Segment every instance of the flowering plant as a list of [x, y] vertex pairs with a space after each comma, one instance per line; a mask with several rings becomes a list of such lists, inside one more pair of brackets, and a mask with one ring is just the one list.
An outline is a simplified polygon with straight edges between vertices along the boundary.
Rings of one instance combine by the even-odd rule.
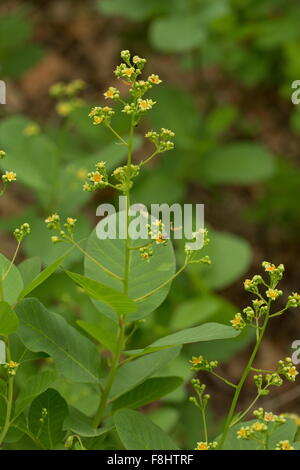
[[[297, 307], [300, 302], [298, 293], [291, 295], [284, 309], [275, 313], [271, 312], [272, 303], [283, 293], [276, 287], [283, 274], [283, 266], [276, 267], [266, 262], [264, 266], [270, 277], [269, 284], [259, 276], [245, 282], [245, 288], [258, 297], [252, 304], [234, 317], [230, 325], [213, 322], [179, 330], [167, 335], [160, 332], [157, 340], [138, 349], [131, 349], [132, 340], [142, 327], [145, 321], [164, 301], [174, 280], [191, 265], [211, 264], [209, 257], [202, 255], [201, 248], [209, 242], [207, 231], [203, 229], [194, 233], [193, 238], [203, 237], [203, 245], [193, 250], [190, 243], [185, 244], [182, 264], [176, 271], [176, 260], [171, 240], [165, 235], [163, 220], [157, 219], [149, 224], [142, 218], [140, 222], [150, 237], [144, 244], [132, 237], [129, 228], [132, 216], [130, 210], [131, 192], [136, 180], [146, 165], [159, 155], [173, 149], [174, 132], [166, 128], [147, 131], [144, 137], [155, 149], [141, 162], [134, 161], [134, 130], [157, 103], [147, 93], [162, 82], [158, 75], [150, 74], [145, 80], [140, 78], [147, 60], [121, 51], [122, 63], [115, 69], [115, 76], [126, 89], [125, 98], [117, 87], [111, 85], [104, 93], [104, 100], [111, 100], [116, 106], [94, 106], [89, 114], [93, 127], [103, 127], [112, 133], [117, 143], [126, 149], [127, 163], [110, 171], [106, 161], [97, 161], [88, 173], [82, 191], [91, 192], [110, 188], [125, 196], [125, 211], [105, 217], [99, 224], [101, 230], [108, 224], [121, 224], [122, 236], [99, 239], [96, 228], [87, 240], [78, 239], [76, 217], [52, 213], [44, 221], [51, 233], [51, 243], [67, 247], [63, 255], [40, 272], [32, 274], [33, 260], [27, 260], [15, 267], [16, 256], [23, 240], [30, 232], [30, 224], [24, 223], [13, 232], [18, 246], [11, 261], [1, 257], [0, 347], [0, 444], [1, 448], [64, 449], [178, 449], [177, 443], [159, 426], [138, 409], [165, 397], [182, 385], [182, 378], [168, 374], [167, 366], [179, 357], [182, 345], [236, 338], [247, 325], [256, 331], [256, 345], [238, 386], [214, 372], [218, 362], [207, 360], [201, 356], [192, 358], [192, 369], [206, 371], [217, 376], [236, 391], [221, 438], [209, 442], [205, 414], [209, 398], [198, 379], [192, 381], [198, 398], [192, 398], [193, 403], [202, 411], [205, 439], [197, 444], [199, 450], [221, 448], [226, 444], [230, 431], [248, 412], [235, 416], [237, 401], [248, 374], [254, 370], [258, 398], [267, 393], [270, 386], [280, 386], [284, 377], [292, 381], [298, 373], [288, 358], [280, 362], [277, 371], [262, 371], [252, 366], [270, 318], [282, 314], [288, 307]], [[85, 308], [95, 314], [76, 320], [70, 316], [67, 321], [62, 314], [49, 311], [37, 297], [28, 297], [61, 266], [63, 278], [73, 281], [78, 288], [75, 294], [88, 300]], [[75, 96], [83, 83], [76, 81], [70, 86], [60, 84], [51, 89], [51, 94], [58, 98], [57, 111], [64, 117], [80, 104]], [[264, 441], [265, 448], [273, 430], [266, 426], [266, 414], [258, 410], [257, 423], [244, 425], [238, 431], [238, 442], [254, 439], [259, 432], [268, 437]], [[66, 270], [65, 260], [76, 250], [83, 256], [84, 268], [81, 273]], [[116, 130], [113, 121], [119, 106], [121, 115], [128, 123], [128, 133], [124, 135]], [[16, 176], [12, 171], [2, 175], [3, 193]], [[295, 447], [293, 443], [287, 445], [288, 435], [276, 443], [277, 448]], [[285, 425], [284, 418], [272, 415], [274, 426]], [[72, 391], [79, 388], [82, 395], [79, 405], [74, 399]], [[259, 286], [266, 286], [265, 298], [259, 291]], [[22, 373], [26, 370], [30, 374], [24, 384]]]
[[[289, 441], [295, 437], [298, 419], [293, 423], [287, 423], [288, 419], [283, 415], [276, 416], [271, 412], [266, 412], [261, 408], [253, 413], [257, 420], [248, 424], [236, 427], [248, 414], [260, 398], [270, 394], [270, 387], [280, 387], [285, 379], [292, 382], [296, 379], [298, 372], [290, 357], [278, 361], [278, 367], [274, 370], [266, 370], [252, 367], [269, 323], [270, 319], [280, 316], [289, 308], [295, 308], [300, 306], [300, 296], [297, 292], [289, 295], [285, 307], [274, 312], [273, 306], [275, 301], [283, 294], [282, 290], [277, 289], [278, 284], [283, 277], [284, 269], [283, 265], [276, 266], [268, 262], [263, 262], [262, 266], [268, 275], [267, 281], [260, 275], [256, 275], [251, 279], [246, 279], [244, 283], [245, 290], [255, 296], [251, 306], [244, 308], [242, 312], [237, 313], [231, 321], [232, 327], [239, 331], [251, 326], [255, 331], [255, 346], [238, 383], [234, 384], [214, 371], [218, 365], [218, 361], [209, 361], [201, 356], [191, 358], [192, 370], [210, 372], [235, 390], [234, 394], [221, 436], [218, 440], [212, 443], [208, 443], [208, 435], [205, 412], [210, 395], [203, 395], [206, 386], [197, 379], [193, 379], [192, 383], [198, 398], [191, 397], [191, 401], [201, 410], [203, 422], [205, 441], [198, 443], [197, 448], [201, 450], [216, 448], [222, 449], [231, 445], [234, 438], [244, 441], [252, 441], [254, 448], [262, 449], [291, 450], [295, 448]], [[241, 392], [250, 374], [252, 374], [254, 383], [257, 389], [257, 394], [246, 409], [235, 414]], [[287, 439], [276, 441], [276, 432], [278, 428], [286, 424]], [[231, 428], [236, 433], [234, 437]], [[260, 292], [264, 288], [264, 293]]]

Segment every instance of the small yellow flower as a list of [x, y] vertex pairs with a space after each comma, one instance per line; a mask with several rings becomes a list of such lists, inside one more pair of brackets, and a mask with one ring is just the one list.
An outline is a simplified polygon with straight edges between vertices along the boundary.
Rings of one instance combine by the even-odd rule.
[[237, 432], [237, 439], [247, 439], [251, 433], [251, 429], [248, 427], [241, 427]]
[[267, 426], [265, 424], [258, 421], [256, 422], [252, 425], [252, 429], [257, 432], [259, 432], [267, 430]]
[[206, 442], [197, 442], [197, 445], [196, 450], [208, 450], [208, 446]]
[[14, 376], [16, 375], [16, 371], [20, 364], [14, 361], [10, 360], [9, 362], [5, 364], [5, 368], [6, 368], [9, 375]]
[[105, 98], [113, 98], [114, 94], [113, 90], [109, 89], [104, 93]]
[[266, 296], [272, 300], [276, 300], [281, 294], [282, 296], [282, 291], [277, 289], [268, 289], [266, 292]]
[[293, 366], [289, 368], [287, 372], [287, 375], [291, 378], [295, 378], [298, 374], [298, 373], [295, 366]]
[[4, 175], [2, 175], [2, 178], [4, 182], [6, 182], [10, 183], [16, 181], [16, 173], [12, 171], [5, 171]]
[[266, 412], [264, 416], [264, 420], [267, 422], [271, 422], [275, 421], [275, 417], [273, 413], [271, 412]]
[[138, 56], [137, 55], [133, 57], [132, 62], [135, 64], [139, 63], [142, 59]]
[[77, 219], [69, 217], [67, 219], [67, 224], [70, 224], [68, 225], [74, 226], [77, 221]]
[[275, 449], [278, 450], [294, 450], [294, 448], [290, 443], [288, 440], [285, 440], [278, 442]]
[[94, 123], [93, 121], [93, 124], [97, 125], [102, 123], [103, 119], [103, 117], [99, 116], [94, 116], [93, 119]]
[[190, 361], [193, 365], [198, 365], [202, 364], [203, 360], [202, 356], [196, 357], [194, 355]]
[[166, 239], [164, 238], [162, 233], [158, 233], [158, 234], [155, 239], [156, 243], [158, 244], [162, 244], [166, 243]]
[[10, 368], [14, 368], [18, 367], [19, 364], [17, 362], [13, 361], [9, 361], [8, 364], [8, 365]]
[[230, 322], [231, 324], [234, 328], [239, 330], [244, 328], [245, 326], [245, 322], [242, 317], [241, 313], [236, 313], [236, 314], [232, 320]]
[[96, 171], [97, 172], [95, 172], [91, 175], [90, 180], [91, 181], [95, 183], [98, 183], [102, 181], [103, 177], [100, 173]]
[[126, 68], [123, 70], [123, 74], [128, 77], [130, 78], [134, 72], [134, 68], [132, 67], [128, 68]]
[[151, 83], [155, 84], [159, 84], [163, 81], [158, 77], [160, 76], [153, 74], [151, 75], [150, 75], [148, 79]]
[[155, 103], [152, 99], [139, 99], [138, 103], [141, 111], [146, 111], [151, 109]]
[[275, 270], [276, 268], [277, 267], [273, 264], [271, 264], [265, 267], [265, 269], [266, 272], [271, 272]]
[[120, 95], [119, 90], [114, 87], [109, 87], [107, 91], [104, 94], [105, 99], [118, 99]]
[[45, 223], [47, 224], [55, 222], [58, 222], [60, 219], [59, 215], [55, 213], [55, 214], [50, 215], [46, 220], [45, 218]]
[[52, 236], [51, 238], [51, 242], [54, 243], [58, 243], [60, 240], [58, 236]]
[[237, 314], [234, 318], [235, 319], [231, 320], [232, 325], [237, 326], [241, 324], [241, 316]]

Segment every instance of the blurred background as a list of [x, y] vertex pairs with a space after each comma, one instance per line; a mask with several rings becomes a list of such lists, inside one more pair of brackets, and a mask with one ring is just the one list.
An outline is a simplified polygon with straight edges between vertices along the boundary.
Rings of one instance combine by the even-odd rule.
[[[261, 272], [261, 261], [285, 264], [286, 274], [281, 287], [287, 294], [299, 290], [300, 276], [298, 261], [300, 254], [299, 232], [300, 164], [300, 107], [291, 103], [292, 82], [300, 78], [300, 5], [292, 0], [89, 0], [35, 0], [30, 1], [2, 0], [0, 8], [0, 78], [7, 84], [7, 105], [0, 105], [0, 148], [7, 152], [7, 158], [0, 161], [2, 169], [16, 170], [18, 181], [0, 201], [1, 252], [12, 257], [15, 247], [10, 231], [24, 221], [31, 223], [32, 232], [25, 242], [18, 263], [27, 257], [35, 257], [37, 266], [50, 264], [66, 247], [51, 245], [43, 220], [52, 210], [79, 219], [79, 238], [88, 235], [96, 223], [95, 209], [100, 202], [115, 200], [115, 194], [109, 190], [90, 195], [81, 190], [87, 172], [97, 160], [106, 160], [111, 169], [124, 159], [124, 152], [104, 129], [91, 125], [87, 115], [90, 106], [103, 104], [103, 93], [108, 86], [119, 86], [112, 71], [120, 61], [119, 51], [126, 48], [148, 60], [145, 72], [158, 73], [163, 82], [152, 94], [157, 104], [137, 131], [142, 135], [149, 128], [167, 127], [176, 132], [175, 150], [162, 155], [143, 173], [133, 191], [133, 200], [147, 204], [158, 202], [204, 203], [206, 223], [210, 230], [211, 243], [205, 250], [212, 260], [212, 266], [192, 268], [175, 282], [168, 299], [145, 323], [132, 339], [132, 346], [144, 345], [161, 335], [208, 321], [228, 323], [235, 313], [249, 304], [242, 282], [245, 278]], [[188, 399], [187, 386], [165, 398], [146, 410], [153, 420], [180, 440], [184, 448], [191, 448], [199, 437], [199, 422]], [[170, 368], [170, 375], [181, 375], [187, 383], [191, 377], [188, 361], [191, 355], [204, 354], [223, 363], [223, 372], [233, 382], [239, 377], [253, 339], [250, 334], [242, 334], [237, 340], [215, 342], [213, 346], [189, 346]], [[87, 319], [97, 315], [96, 308], [59, 272], [34, 294], [74, 323], [77, 317]], [[261, 368], [275, 368], [278, 360], [291, 354], [292, 341], [300, 338], [300, 312], [292, 311], [273, 321], [258, 358]], [[299, 384], [276, 389], [261, 403], [274, 411], [300, 413]], [[211, 429], [216, 431], [230, 400], [232, 391], [210, 377], [202, 376], [212, 397]], [[58, 381], [57, 389], [83, 411], [91, 415], [97, 403], [87, 385], [72, 385]], [[49, 95], [49, 88], [58, 81], [68, 82], [80, 78], [87, 84], [77, 97], [59, 103]], [[137, 161], [149, 154], [149, 147], [138, 137], [135, 142]], [[256, 389], [250, 380], [241, 399], [247, 405]], [[73, 252], [68, 262], [74, 270], [81, 270], [80, 255]], [[125, 119], [115, 118], [115, 126], [121, 134], [127, 131]]]

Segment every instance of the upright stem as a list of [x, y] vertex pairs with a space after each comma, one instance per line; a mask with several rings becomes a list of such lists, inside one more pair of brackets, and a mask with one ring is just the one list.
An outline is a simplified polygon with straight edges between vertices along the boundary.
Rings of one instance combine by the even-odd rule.
[[266, 329], [269, 319], [270, 314], [269, 310], [271, 309], [269, 304], [269, 308], [265, 318], [264, 323], [261, 330], [250, 358], [240, 380], [238, 384], [228, 413], [223, 432], [220, 442], [219, 449], [222, 449], [233, 418], [241, 391], [250, 371], [255, 358], [258, 351]]
[[129, 269], [131, 254], [130, 248], [129, 233], [129, 218], [130, 196], [130, 177], [132, 157], [132, 152], [134, 129], [134, 119], [136, 115], [132, 114], [129, 139], [128, 146], [127, 169], [127, 181], [128, 187], [125, 195], [126, 197], [126, 231], [125, 254], [124, 277], [123, 285], [124, 283], [124, 294], [128, 294]]
[[125, 324], [124, 319], [120, 316], [119, 322], [119, 326], [117, 338], [116, 343], [116, 349], [113, 358], [110, 371], [108, 376], [107, 381], [102, 393], [100, 403], [94, 419], [94, 427], [98, 428], [101, 423], [102, 418], [106, 407], [109, 396], [110, 391], [113, 384], [118, 367], [120, 359], [121, 352], [123, 347], [124, 339], [124, 330]]
[[11, 269], [14, 264], [15, 261], [20, 248], [21, 242], [19, 241], [17, 245], [17, 247], [14, 254], [12, 259], [7, 270], [6, 271], [3, 275], [2, 277], [2, 281], [4, 281], [8, 275]]
[[204, 436], [204, 440], [207, 444], [208, 440], [208, 433], [207, 429], [206, 414], [205, 409], [204, 409], [202, 400], [200, 397], [201, 403], [201, 413], [203, 425]]
[[[10, 426], [10, 422], [12, 409], [13, 400], [14, 378], [14, 376], [10, 376], [8, 380], [7, 393], [7, 402], [5, 419], [4, 424], [2, 430], [0, 434], [0, 446], [1, 446], [6, 436]], [[11, 359], [10, 351], [9, 342], [8, 338], [6, 338], [6, 360], [8, 363]]]
[[[107, 381], [102, 393], [100, 403], [94, 419], [94, 427], [98, 428], [101, 422], [109, 397], [110, 392], [119, 366], [121, 353], [124, 346], [126, 324], [124, 315], [119, 316], [119, 324], [116, 342], [116, 347]], [[128, 145], [127, 170], [127, 178], [128, 186], [125, 194], [126, 198], [126, 231], [125, 254], [123, 284], [123, 292], [128, 295], [129, 272], [131, 255], [129, 237], [129, 218], [130, 196], [130, 177], [132, 156], [132, 152], [134, 129], [134, 121], [135, 117], [133, 113], [131, 120], [130, 133]]]

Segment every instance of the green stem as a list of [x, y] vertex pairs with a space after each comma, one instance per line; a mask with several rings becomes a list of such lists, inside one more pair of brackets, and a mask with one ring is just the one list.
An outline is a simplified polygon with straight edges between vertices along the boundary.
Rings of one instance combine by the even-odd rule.
[[[13, 398], [14, 380], [14, 376], [10, 376], [8, 380], [7, 393], [7, 400], [6, 413], [3, 427], [0, 436], [0, 446], [1, 446], [6, 436], [10, 426], [10, 422], [12, 410]], [[11, 356], [10, 352], [9, 341], [7, 337], [6, 339], [6, 362], [9, 362], [11, 360]]]
[[238, 386], [234, 384], [225, 378], [213, 371], [210, 372], [210, 373], [215, 376], [226, 384], [236, 389], [237, 387]]
[[270, 314], [270, 318], [273, 318], [281, 315], [289, 308], [287, 307], [286, 307], [278, 312], [271, 315]]
[[251, 370], [255, 372], [262, 373], [272, 374], [276, 371], [272, 370], [274, 371], [271, 370], [261, 369], [251, 367]]
[[[124, 316], [122, 314], [119, 318], [119, 325], [116, 343], [116, 347], [107, 381], [102, 393], [99, 406], [95, 416], [93, 425], [96, 429], [100, 426], [109, 397], [110, 392], [118, 369], [120, 365], [120, 359], [122, 350], [124, 346], [125, 332], [125, 327], [126, 325]], [[131, 254], [129, 248], [129, 217], [130, 195], [130, 178], [132, 155], [132, 150], [134, 130], [134, 123], [135, 115], [133, 114], [131, 119], [130, 134], [128, 145], [127, 172], [127, 176], [128, 188], [126, 192], [126, 232], [125, 255], [124, 267], [123, 288], [124, 293], [128, 294], [129, 271]]]
[[201, 406], [201, 412], [203, 425], [204, 433], [204, 439], [207, 444], [208, 441], [208, 435], [207, 428], [206, 417], [205, 410], [203, 406]]
[[238, 384], [230, 407], [229, 412], [227, 416], [223, 432], [220, 442], [219, 449], [222, 449], [234, 415], [238, 401], [241, 391], [250, 371], [255, 358], [258, 351], [266, 329], [269, 320], [270, 310], [270, 301], [268, 304], [269, 307], [265, 317], [264, 323], [257, 341], [246, 367]]
[[0, 192], [0, 197], [3, 196], [7, 188], [7, 183], [6, 183], [1, 180], [2, 182], [2, 188]]
[[106, 126], [120, 141], [126, 146], [128, 146], [128, 144], [114, 129], [108, 124], [106, 124]]
[[261, 395], [259, 394], [257, 394], [257, 395], [254, 399], [250, 404], [246, 410], [235, 420], [230, 424], [230, 427], [234, 426], [236, 424], [242, 419], [245, 417], [255, 404]]
[[2, 277], [2, 281], [4, 281], [8, 275], [12, 267], [13, 266], [17, 256], [19, 249], [21, 245], [21, 244], [20, 240], [17, 245], [17, 247], [14, 254], [9, 266], [7, 270], [3, 275]]
[[155, 293], [170, 283], [187, 267], [187, 263], [185, 263], [176, 273], [167, 280], [161, 284], [161, 285], [144, 295], [138, 298], [134, 299], [135, 302], [139, 302], [147, 298]]
[[84, 256], [88, 258], [95, 264], [112, 277], [119, 280], [123, 281], [124, 280], [123, 277], [120, 276], [114, 273], [107, 268], [99, 262], [81, 247], [76, 241], [71, 238], [68, 237], [68, 240], [80, 251], [84, 254]]
[[161, 153], [157, 150], [154, 152], [147, 158], [140, 163], [140, 166], [142, 166], [146, 164], [158, 154]]
[[95, 428], [99, 427], [106, 407], [109, 396], [110, 391], [115, 378], [116, 373], [119, 365], [120, 357], [123, 346], [124, 340], [124, 335], [125, 325], [123, 317], [120, 317], [119, 322], [119, 328], [117, 337], [116, 342], [116, 349], [113, 358], [110, 371], [108, 376], [107, 381], [102, 393], [100, 403], [94, 419], [94, 423], [93, 424]]
[[130, 251], [129, 228], [129, 218], [130, 196], [130, 179], [132, 156], [132, 150], [134, 130], [134, 124], [135, 114], [132, 114], [131, 120], [130, 133], [128, 145], [127, 169], [127, 183], [128, 187], [125, 196], [126, 194], [126, 234], [125, 253], [124, 276], [124, 293], [128, 295], [128, 291], [129, 271], [131, 254]]

